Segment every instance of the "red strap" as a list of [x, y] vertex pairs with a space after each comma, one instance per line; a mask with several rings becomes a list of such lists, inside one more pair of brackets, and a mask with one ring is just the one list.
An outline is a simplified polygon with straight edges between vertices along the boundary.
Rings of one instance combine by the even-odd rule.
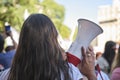
[[101, 70], [99, 66], [99, 64], [98, 64], [95, 66], [97, 70], [100, 75], [101, 79], [104, 80], [100, 71], [101, 71]]
[[73, 55], [68, 52], [65, 53], [67, 53], [67, 57], [68, 61], [69, 62], [76, 66], [81, 62], [80, 59]]

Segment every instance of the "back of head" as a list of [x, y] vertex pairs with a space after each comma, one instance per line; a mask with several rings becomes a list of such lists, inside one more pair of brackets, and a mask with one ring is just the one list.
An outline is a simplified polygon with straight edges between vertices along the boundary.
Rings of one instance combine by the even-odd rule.
[[0, 53], [3, 51], [4, 47], [4, 37], [3, 39], [2, 35], [0, 35]]
[[107, 41], [105, 45], [105, 50], [112, 49], [113, 49], [116, 44], [114, 41]]
[[60, 70], [63, 70], [63, 73], [68, 70], [66, 69], [65, 68], [64, 61], [62, 57], [62, 51], [60, 46], [57, 40], [57, 36], [58, 34], [56, 29], [54, 25], [50, 19], [46, 16], [42, 14], [31, 14], [24, 23], [22, 27], [22, 29], [20, 35], [19, 44], [13, 62], [9, 77], [9, 80], [41, 80], [39, 79], [48, 80], [54, 80], [60, 78]]
[[[107, 57], [115, 53], [115, 51], [116, 43], [113, 41], [107, 41], [105, 45], [104, 51], [104, 55], [108, 56]], [[110, 55], [110, 53], [111, 53], [111, 54]]]

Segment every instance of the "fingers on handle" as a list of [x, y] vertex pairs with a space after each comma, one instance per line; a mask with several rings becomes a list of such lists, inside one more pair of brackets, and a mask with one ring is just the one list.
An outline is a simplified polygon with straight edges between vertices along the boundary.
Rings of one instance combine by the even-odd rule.
[[86, 57], [85, 48], [83, 47], [81, 47], [81, 52], [83, 57]]
[[89, 46], [87, 51], [93, 55], [94, 55], [94, 51], [92, 47], [90, 46]]

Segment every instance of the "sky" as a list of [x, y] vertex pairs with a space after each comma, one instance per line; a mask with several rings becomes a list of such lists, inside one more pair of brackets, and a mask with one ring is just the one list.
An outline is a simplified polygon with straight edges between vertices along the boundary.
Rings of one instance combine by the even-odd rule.
[[114, 0], [55, 0], [56, 2], [64, 6], [65, 8], [65, 18], [64, 22], [67, 26], [71, 28], [71, 29], [78, 25], [77, 19], [78, 20], [80, 18], [88, 19], [96, 23], [98, 23], [97, 19], [98, 7], [102, 5], [111, 5], [113, 1]]

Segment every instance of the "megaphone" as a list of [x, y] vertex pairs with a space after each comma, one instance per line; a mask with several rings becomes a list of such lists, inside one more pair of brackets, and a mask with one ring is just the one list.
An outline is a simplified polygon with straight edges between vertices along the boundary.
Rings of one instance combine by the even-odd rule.
[[70, 47], [67, 52], [68, 61], [71, 63], [72, 63], [76, 66], [79, 64], [82, 59], [81, 48], [82, 46], [87, 49], [90, 44], [92, 40], [100, 34], [103, 33], [103, 30], [100, 26], [93, 22], [89, 20], [85, 19], [79, 19], [78, 22], [78, 32], [76, 38], [72, 43]]

